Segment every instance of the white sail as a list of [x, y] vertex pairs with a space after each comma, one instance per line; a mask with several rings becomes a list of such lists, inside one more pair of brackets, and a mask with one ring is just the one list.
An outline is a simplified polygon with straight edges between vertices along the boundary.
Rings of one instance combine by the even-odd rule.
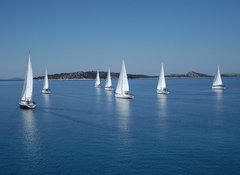
[[23, 89], [22, 93], [22, 97], [21, 100], [24, 101], [32, 101], [33, 85], [33, 75], [31, 62], [30, 58], [30, 54], [29, 53], [28, 66], [27, 64], [27, 69], [25, 77]]
[[100, 87], [100, 80], [99, 71], [97, 71], [96, 79], [95, 83], [95, 87]]
[[169, 94], [169, 92], [166, 86], [166, 84], [164, 72], [163, 64], [161, 64], [161, 71], [159, 77], [157, 88], [157, 93], [160, 94]]
[[47, 90], [45, 89], [49, 89], [48, 76], [47, 72], [47, 68], [46, 67], [45, 72], [44, 82], [43, 89]]
[[213, 85], [214, 86], [222, 86], [223, 84], [221, 77], [219, 66], [218, 67], [214, 78]]
[[129, 86], [128, 81], [127, 74], [125, 66], [124, 59], [122, 62], [122, 66], [121, 71], [119, 76], [118, 85], [117, 83], [116, 93], [123, 94], [125, 92], [129, 92]]
[[112, 86], [111, 77], [110, 69], [109, 67], [108, 72], [106, 80], [106, 84], [105, 87], [107, 88]]
[[166, 84], [164, 72], [163, 63], [161, 66], [161, 73], [160, 74], [158, 83], [157, 88], [158, 90], [162, 90], [166, 88]]

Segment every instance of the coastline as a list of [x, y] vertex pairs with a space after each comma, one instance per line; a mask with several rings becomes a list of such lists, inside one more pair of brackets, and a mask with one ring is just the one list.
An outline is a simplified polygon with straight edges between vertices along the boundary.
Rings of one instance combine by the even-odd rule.
[[[95, 80], [96, 78], [96, 72], [92, 71], [87, 71], [89, 72], [79, 72], [67, 73], [63, 73], [48, 75], [48, 79], [50, 80], [57, 81], [88, 81]], [[213, 75], [209, 75], [192, 71], [185, 74], [169, 74], [165, 75], [165, 78], [170, 79], [175, 78], [173, 79], [180, 78], [212, 78], [215, 76]], [[159, 76], [139, 74], [128, 74], [128, 79], [157, 79], [160, 77]], [[225, 73], [220, 75], [224, 78], [240, 78], [240, 73], [231, 73], [227, 74]], [[22, 81], [25, 79], [21, 78], [11, 78], [7, 79], [0, 79], [0, 81]], [[112, 80], [117, 80], [119, 76], [119, 73], [116, 73], [112, 72], [111, 75]], [[107, 75], [107, 72], [100, 72], [100, 78], [101, 80], [105, 80]], [[43, 80], [44, 78], [44, 76], [38, 76], [33, 78], [35, 79], [33, 80]]]

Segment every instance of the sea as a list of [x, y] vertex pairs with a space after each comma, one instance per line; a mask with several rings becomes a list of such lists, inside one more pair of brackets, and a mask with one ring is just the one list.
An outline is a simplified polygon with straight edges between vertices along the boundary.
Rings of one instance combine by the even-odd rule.
[[[23, 81], [0, 81], [0, 174], [102, 174], [106, 175], [115, 174], [134, 174], [141, 175], [154, 174], [159, 175], [186, 174], [207, 175], [240, 174], [240, 78], [222, 78], [227, 89], [215, 91], [211, 88], [213, 78], [167, 78], [167, 85], [170, 91], [170, 95], [160, 95], [156, 93], [157, 79], [133, 79], [129, 80], [130, 91], [136, 96], [133, 100], [115, 98], [114, 91], [108, 93], [104, 89], [105, 80], [101, 80], [102, 88], [95, 89], [93, 80], [79, 81], [50, 81], [49, 84], [53, 94], [41, 94], [43, 82], [38, 80], [34, 80], [34, 92], [33, 97], [38, 106], [32, 110], [21, 110], [18, 105], [22, 94]], [[113, 79], [113, 86], [116, 87], [117, 81]]]

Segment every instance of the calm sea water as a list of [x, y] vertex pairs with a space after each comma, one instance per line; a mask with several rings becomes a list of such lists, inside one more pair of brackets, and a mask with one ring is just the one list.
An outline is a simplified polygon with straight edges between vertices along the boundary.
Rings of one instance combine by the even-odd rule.
[[[212, 78], [205, 78], [201, 79], [167, 79], [167, 83], [171, 92], [168, 96], [157, 95], [155, 91], [157, 79], [145, 80], [129, 80], [131, 90], [135, 95], [135, 100], [115, 99], [113, 92], [105, 92], [104, 88], [94, 89], [94, 81], [49, 81], [53, 93], [49, 95], [41, 95], [42, 81], [34, 81], [34, 99], [37, 104], [37, 108], [33, 110], [22, 110], [17, 106], [20, 99], [23, 83], [22, 81], [0, 81], [0, 174], [210, 174], [239, 174], [240, 170], [240, 79], [234, 78], [227, 78], [223, 79], [227, 87], [226, 91], [215, 91], [211, 90]], [[114, 84], [116, 88], [116, 80]]]

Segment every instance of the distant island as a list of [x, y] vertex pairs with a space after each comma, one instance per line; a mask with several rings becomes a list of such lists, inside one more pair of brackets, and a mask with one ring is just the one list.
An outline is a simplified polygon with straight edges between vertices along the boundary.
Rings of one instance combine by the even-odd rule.
[[[91, 80], [96, 78], [96, 71], [85, 71], [87, 72], [82, 71], [78, 71], [78, 72], [67, 73], [63, 73], [48, 75], [48, 78], [52, 80]], [[213, 77], [213, 75], [209, 75], [201, 73], [195, 72], [196, 71], [191, 71], [185, 74], [171, 74], [165, 75], [165, 77], [170, 78], [200, 78]], [[128, 74], [128, 78], [130, 79], [143, 78], [157, 78], [160, 76], [158, 75], [152, 76], [141, 74]], [[238, 73], [232, 73], [230, 74], [221, 74], [222, 77], [236, 77], [240, 78], [240, 74]], [[21, 78], [15, 77], [14, 78], [4, 79], [0, 79], [0, 81], [22, 81], [25, 79]], [[107, 75], [107, 72], [102, 71], [98, 73], [100, 73], [100, 77], [101, 79], [105, 79]], [[116, 73], [112, 72], [111, 74], [111, 78], [114, 79], [118, 79], [119, 75], [119, 73]], [[44, 76], [37, 76], [39, 77], [34, 77], [35, 80], [40, 80], [44, 79]]]
[[195, 78], [208, 77], [212, 77], [212, 75], [206, 75], [208, 74], [199, 73], [194, 71], [190, 71], [192, 72], [189, 72], [185, 74], [173, 74], [165, 75], [165, 77], [176, 78]]
[[[96, 77], [96, 71], [85, 71], [87, 72], [82, 71], [78, 71], [78, 72], [67, 73], [63, 73], [48, 75], [48, 78], [54, 80], [88, 80], [95, 79]], [[200, 73], [193, 71], [192, 71], [185, 74], [171, 74], [165, 75], [166, 77], [171, 78], [196, 78], [213, 77], [212, 75], [208, 75], [206, 74]], [[141, 74], [128, 74], [128, 78], [130, 79], [143, 78], [158, 78], [158, 76], [152, 76]], [[240, 74], [222, 74], [223, 77], [240, 77]], [[101, 80], [102, 79], [105, 79], [107, 75], [107, 72], [101, 71], [99, 72]], [[116, 73], [112, 72], [111, 74], [111, 78], [114, 79], [118, 79], [119, 75], [119, 73]], [[38, 76], [40, 77], [36, 77], [33, 79], [39, 80], [44, 78], [44, 76]]]
[[23, 81], [25, 79], [21, 78], [16, 77], [16, 78], [2, 79], [0, 79], [0, 81]]
[[[50, 79], [59, 80], [86, 80], [95, 79], [96, 77], [96, 71], [85, 71], [87, 72], [81, 71], [77, 71], [79, 72], [65, 73], [56, 74], [48, 75], [49, 80]], [[155, 78], [158, 76], [151, 76], [140, 74], [128, 74], [128, 78], [130, 79], [141, 78]], [[99, 74], [101, 79], [106, 78], [107, 74], [107, 72], [100, 71]], [[111, 78], [114, 79], [118, 79], [119, 75], [119, 73], [117, 73], [111, 72]], [[42, 79], [45, 77], [43, 76], [38, 76], [40, 77], [36, 77], [33, 79]]]

